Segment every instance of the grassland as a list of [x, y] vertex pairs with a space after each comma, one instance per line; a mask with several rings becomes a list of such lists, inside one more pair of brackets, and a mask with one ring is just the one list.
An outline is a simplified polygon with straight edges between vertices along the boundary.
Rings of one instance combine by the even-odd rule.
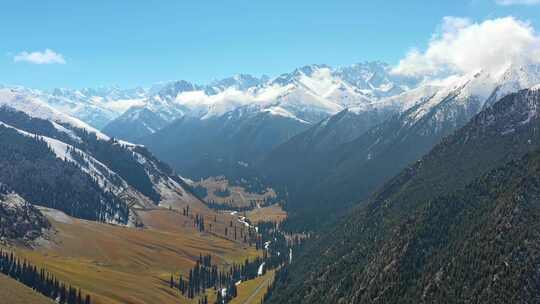
[[[274, 190], [268, 187], [263, 194], [247, 192], [243, 187], [230, 185], [227, 179], [223, 177], [211, 177], [195, 183], [195, 186], [203, 186], [207, 191], [207, 195], [204, 199], [204, 201], [231, 206], [236, 208], [249, 207], [253, 204], [256, 206], [262, 204], [267, 199], [275, 198], [276, 194]], [[216, 195], [216, 192], [222, 191], [227, 189], [230, 194], [231, 195], [225, 196]]]
[[54, 304], [55, 302], [47, 298], [36, 292], [30, 288], [0, 273], [0, 303], [13, 304]]
[[252, 258], [260, 254], [242, 242], [236, 242], [224, 237], [221, 233], [234, 217], [215, 213], [207, 209], [198, 210], [209, 222], [215, 219], [213, 223], [214, 231], [200, 232], [195, 229], [191, 215], [186, 217], [176, 210], [157, 209], [155, 210], [138, 210], [139, 216], [145, 224], [145, 229], [129, 228], [87, 221], [49, 214], [55, 232], [50, 235], [35, 248], [18, 247], [14, 249], [18, 255], [38, 266], [46, 268], [60, 279], [81, 288], [92, 295], [93, 303], [99, 304], [110, 303], [197, 303], [183, 297], [175, 290], [169, 288], [168, 283], [171, 273], [187, 276], [200, 254], [210, 254], [218, 265], [225, 267], [233, 263], [242, 261], [246, 258]]
[[287, 218], [287, 213], [277, 204], [269, 206], [260, 208], [256, 208], [247, 212], [246, 213], [246, 217], [254, 224], [264, 221], [280, 222]]
[[[243, 263], [246, 258], [253, 258], [262, 254], [242, 241], [241, 234], [247, 232], [246, 226], [238, 221], [238, 215], [211, 210], [199, 200], [189, 205], [189, 215], [184, 215], [183, 210], [186, 206], [176, 204], [172, 202], [167, 206], [148, 209], [134, 209], [138, 219], [144, 224], [144, 228], [132, 228], [76, 219], [55, 210], [41, 208], [52, 224], [52, 228], [48, 234], [31, 248], [23, 246], [17, 246], [10, 248], [20, 257], [29, 261], [36, 266], [45, 268], [59, 279], [82, 289], [92, 297], [92, 304], [144, 303], [197, 303], [197, 299], [191, 300], [181, 296], [177, 290], [169, 288], [169, 279], [172, 273], [176, 278], [180, 274], [186, 277], [200, 255], [212, 254], [213, 262], [226, 269], [233, 263]], [[239, 285], [239, 297], [232, 303], [247, 303], [246, 300], [259, 302], [266, 290], [266, 285], [270, 283], [269, 274]], [[257, 208], [245, 214], [254, 223], [264, 220], [281, 221], [286, 215], [278, 205], [267, 207]], [[195, 217], [204, 218], [205, 231], [200, 233], [195, 224]], [[232, 192], [245, 199], [255, 199], [238, 188]], [[215, 290], [207, 290], [209, 303], [213, 303], [216, 297]], [[238, 229], [238, 240], [234, 240], [233, 230]], [[13, 289], [18, 294], [23, 292]], [[20, 303], [35, 303], [30, 301]]]
[[233, 299], [229, 304], [260, 304], [268, 288], [272, 282], [274, 277], [274, 271], [269, 271], [264, 275], [256, 278], [256, 279], [244, 282], [238, 286], [238, 296]]

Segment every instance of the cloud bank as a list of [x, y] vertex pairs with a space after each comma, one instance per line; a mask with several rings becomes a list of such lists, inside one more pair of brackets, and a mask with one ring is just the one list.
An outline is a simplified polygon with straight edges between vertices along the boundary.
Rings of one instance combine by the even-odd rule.
[[425, 51], [415, 50], [410, 51], [393, 69], [393, 73], [413, 77], [446, 75], [454, 73], [464, 73], [482, 69], [488, 69], [494, 72], [500, 71], [511, 63], [540, 62], [540, 38], [530, 24], [510, 17], [487, 20], [477, 24], [466, 18], [445, 17], [440, 28], [432, 37]]
[[40, 51], [30, 52], [24, 51], [15, 55], [13, 59], [15, 63], [21, 62], [25, 62], [35, 64], [65, 64], [66, 62], [62, 54], [57, 53], [51, 49], [47, 49], [41, 53]]

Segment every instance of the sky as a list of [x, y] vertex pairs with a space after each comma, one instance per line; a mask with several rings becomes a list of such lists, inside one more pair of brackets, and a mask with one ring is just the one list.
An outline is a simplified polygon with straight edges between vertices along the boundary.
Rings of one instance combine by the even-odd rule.
[[[453, 29], [461, 26], [461, 19], [466, 26], [509, 16], [526, 24], [532, 32], [540, 27], [540, 0], [436, 0], [430, 1], [286, 0], [199, 0], [195, 1], [171, 0], [57, 0], [53, 1], [33, 0], [1, 0], [0, 6], [0, 84], [19, 85], [42, 89], [61, 87], [77, 88], [116, 85], [123, 87], [147, 86], [160, 81], [182, 79], [203, 84], [238, 73], [275, 76], [306, 64], [320, 63], [341, 66], [363, 61], [380, 60], [402, 68], [409, 73], [426, 72], [426, 69], [411, 69], [410, 64], [432, 65], [450, 55], [448, 51], [429, 54], [434, 37], [444, 31], [449, 23]], [[466, 65], [470, 63], [457, 58], [463, 62], [457, 64]], [[430, 66], [429, 72], [436, 70]]]

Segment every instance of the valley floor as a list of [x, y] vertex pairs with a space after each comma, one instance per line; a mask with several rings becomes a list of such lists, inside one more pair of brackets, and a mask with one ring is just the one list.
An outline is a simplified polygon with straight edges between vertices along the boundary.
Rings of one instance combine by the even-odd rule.
[[1, 296], [0, 303], [19, 304], [54, 304], [55, 302], [38, 293], [37, 293], [30, 288], [0, 273], [0, 294]]
[[277, 204], [269, 206], [260, 208], [256, 208], [247, 212], [246, 213], [246, 217], [254, 224], [261, 222], [275, 222], [279, 223], [286, 219], [287, 213]]
[[40, 240], [37, 247], [32, 249], [19, 247], [13, 248], [18, 257], [26, 259], [36, 266], [45, 268], [59, 279], [82, 289], [90, 294], [94, 304], [117, 303], [196, 303], [198, 299], [190, 300], [180, 295], [176, 289], [171, 289], [168, 282], [171, 274], [177, 275], [181, 274], [186, 277], [200, 255], [210, 254], [218, 265], [225, 267], [257, 256], [261, 253], [242, 242], [232, 240], [220, 235], [221, 227], [231, 222], [231, 216], [217, 214], [214, 228], [217, 232], [199, 232], [194, 226], [192, 219], [175, 210], [158, 209], [147, 211], [139, 211], [139, 216], [147, 223], [145, 229], [129, 228], [75, 219], [54, 211], [45, 211], [53, 226], [50, 235]]
[[265, 275], [259, 277], [253, 280], [242, 283], [238, 288], [238, 296], [229, 303], [234, 304], [257, 304], [261, 302], [268, 288], [273, 281], [275, 271], [268, 271]]
[[256, 193], [247, 191], [244, 187], [230, 184], [226, 178], [222, 177], [211, 177], [195, 183], [195, 186], [206, 188], [206, 194], [203, 198], [206, 202], [211, 202], [215, 204], [235, 208], [249, 208], [260, 207], [266, 204], [268, 200], [276, 199], [277, 194], [272, 188], [268, 188], [262, 193]]

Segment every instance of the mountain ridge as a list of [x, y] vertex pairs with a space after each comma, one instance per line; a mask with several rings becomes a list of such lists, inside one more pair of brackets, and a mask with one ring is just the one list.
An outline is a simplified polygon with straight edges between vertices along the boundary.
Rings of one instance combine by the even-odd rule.
[[[491, 302], [504, 303], [528, 298], [536, 292], [533, 284], [535, 275], [528, 270], [537, 257], [536, 245], [540, 242], [540, 236], [527, 233], [540, 211], [537, 198], [540, 147], [538, 106], [540, 102], [540, 90], [524, 90], [507, 96], [478, 114], [464, 127], [447, 137], [419, 161], [408, 167], [378, 190], [365, 205], [358, 207], [307, 245], [295, 258], [295, 262], [281, 273], [276, 286], [281, 292], [272, 294], [269, 303], [310, 303], [314, 300], [327, 302], [382, 303], [434, 303], [444, 299], [459, 303], [467, 299], [491, 299]], [[504, 288], [490, 288], [492, 282]], [[496, 261], [492, 265], [485, 261]]]
[[[446, 136], [468, 123], [471, 118], [482, 110], [498, 96], [511, 93], [518, 88], [528, 88], [536, 84], [536, 80], [540, 75], [531, 75], [527, 78], [517, 77], [509, 89], [501, 90], [510, 80], [500, 75], [493, 75], [485, 71], [476, 71], [467, 75], [451, 79], [444, 87], [423, 90], [422, 87], [403, 93], [413, 99], [400, 99], [399, 96], [390, 98], [410, 106], [395, 110], [385, 121], [371, 127], [352, 140], [342, 144], [312, 160], [309, 166], [305, 166], [294, 169], [287, 168], [290, 172], [288, 180], [303, 181], [294, 187], [287, 189], [287, 180], [281, 182], [279, 172], [280, 162], [290, 158], [294, 159], [296, 146], [288, 142], [282, 145], [292, 145], [286, 149], [294, 152], [273, 157], [271, 152], [267, 164], [263, 164], [261, 171], [266, 172], [271, 182], [279, 184], [281, 190], [289, 193], [289, 211], [295, 213], [323, 211], [309, 216], [319, 221], [333, 210], [341, 210], [367, 198], [379, 186], [410, 164], [419, 159]], [[520, 66], [511, 66], [509, 72], [521, 68]], [[536, 65], [528, 70], [538, 70]], [[416, 94], [416, 90], [425, 94]], [[313, 150], [311, 146], [305, 150]], [[275, 151], [281, 151], [279, 146]], [[303, 175], [305, 169], [308, 173]]]
[[[8, 150], [1, 154], [5, 167], [1, 181], [14, 189], [33, 204], [61, 208], [69, 214], [89, 219], [96, 219], [113, 223], [134, 225], [137, 221], [136, 214], [130, 208], [135, 207], [144, 208], [159, 205], [166, 207], [180, 208], [190, 204], [202, 204], [187, 184], [166, 165], [158, 160], [143, 147], [111, 139], [105, 136], [94, 133], [92, 128], [84, 130], [79, 124], [73, 125], [69, 122], [79, 122], [60, 116], [63, 120], [52, 120], [42, 119], [56, 117], [54, 111], [45, 107], [37, 107], [38, 111], [22, 111], [36, 107], [16, 108], [9, 107], [10, 103], [5, 103], [0, 108], [1, 139]], [[73, 195], [73, 204], [65, 205], [58, 197], [75, 190], [78, 182], [81, 189], [95, 193], [82, 196]], [[89, 209], [79, 204], [77, 200], [90, 204], [101, 201], [106, 207]], [[28, 185], [28, 180], [32, 180], [43, 187], [34, 188]], [[38, 188], [47, 191], [41, 194], [35, 192]], [[32, 105], [33, 99], [28, 99], [27, 106]], [[102, 199], [92, 200], [96, 195]], [[72, 177], [64, 180], [63, 175]], [[13, 160], [14, 154], [20, 157]], [[31, 174], [30, 177], [25, 178], [25, 174]], [[109, 209], [118, 211], [104, 212]]]

